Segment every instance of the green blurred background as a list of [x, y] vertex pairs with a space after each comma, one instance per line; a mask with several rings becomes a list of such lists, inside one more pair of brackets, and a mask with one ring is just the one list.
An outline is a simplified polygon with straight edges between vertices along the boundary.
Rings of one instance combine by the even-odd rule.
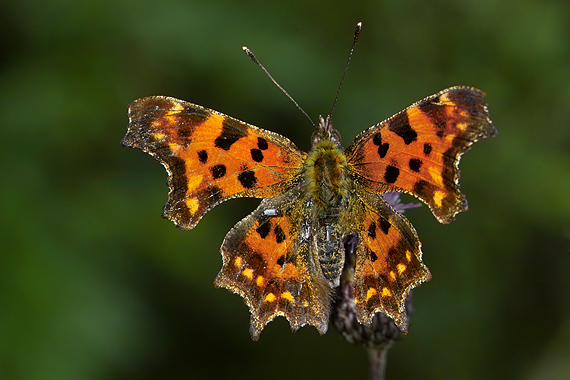
[[450, 225], [440, 225], [425, 207], [407, 212], [423, 241], [424, 259], [434, 278], [414, 291], [416, 310], [408, 336], [390, 350], [387, 379], [568, 379], [570, 375], [570, 125], [570, 3], [566, 1], [364, 1], [335, 5], [327, 1], [134, 1], [9, 1], [0, 2], [0, 106], [2, 141], [0, 152], [1, 183], [0, 274], [0, 379], [211, 379], [366, 378], [367, 352], [342, 340], [332, 326], [324, 337], [308, 326], [293, 334], [282, 317], [267, 325], [259, 342], [252, 342], [248, 333], [249, 313], [241, 298], [212, 284], [222, 262], [218, 249], [227, 231], [258, 204], [257, 200], [242, 199], [223, 204], [208, 214], [194, 231], [181, 232], [159, 215], [167, 194], [165, 170], [143, 152], [119, 147], [127, 125], [127, 105], [136, 98], [151, 95], [170, 95], [194, 102], [288, 136], [306, 151], [312, 130], [308, 122], [240, 50], [247, 45], [313, 118], [329, 111], [345, 62], [356, 22], [363, 21], [363, 30], [335, 112], [334, 122], [348, 144], [357, 133], [406, 107], [413, 102], [452, 85], [464, 84], [484, 89], [499, 137], [478, 143], [462, 160], [462, 188], [472, 208]]

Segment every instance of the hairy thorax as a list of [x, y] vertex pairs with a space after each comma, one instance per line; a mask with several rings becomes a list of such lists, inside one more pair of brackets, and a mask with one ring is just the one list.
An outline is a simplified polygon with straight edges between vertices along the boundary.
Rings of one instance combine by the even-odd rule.
[[344, 255], [342, 247], [342, 242], [345, 231], [341, 231], [339, 220], [342, 211], [347, 205], [348, 185], [346, 175], [346, 160], [345, 156], [338, 146], [329, 139], [321, 139], [315, 143], [307, 159], [306, 179], [308, 184], [307, 194], [311, 201], [313, 210], [307, 210], [312, 214], [313, 238], [314, 248], [318, 254], [319, 263], [324, 276], [332, 287], [338, 286], [340, 276], [344, 263]]

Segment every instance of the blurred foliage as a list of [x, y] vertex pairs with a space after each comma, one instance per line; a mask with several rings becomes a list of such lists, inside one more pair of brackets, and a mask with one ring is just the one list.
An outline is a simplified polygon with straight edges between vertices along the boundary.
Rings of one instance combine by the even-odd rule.
[[328, 112], [341, 74], [356, 22], [363, 21], [363, 32], [335, 112], [335, 124], [347, 143], [360, 131], [428, 95], [452, 85], [465, 84], [484, 89], [499, 137], [479, 143], [462, 159], [462, 186], [472, 208], [450, 225], [440, 226], [425, 207], [407, 213], [423, 241], [424, 258], [434, 277], [415, 291], [416, 312], [409, 335], [389, 352], [388, 378], [487, 379], [563, 379], [570, 373], [570, 199], [570, 3], [566, 1], [365, 1], [334, 5], [330, 2], [87, 0], [11, 1], [0, 2], [0, 112], [2, 116], [0, 266], [0, 379], [173, 379], [230, 378], [235, 379], [366, 378], [368, 360], [364, 351], [341, 340], [332, 327], [324, 337], [308, 326], [293, 335], [282, 317], [267, 325], [259, 342], [249, 340], [248, 312], [240, 297], [213, 287], [213, 280], [221, 265], [218, 249], [228, 229], [257, 205], [255, 200], [235, 200], [211, 211], [194, 231], [182, 233], [159, 215], [167, 194], [164, 169], [141, 151], [122, 149], [119, 143], [126, 130], [128, 104], [138, 97], [161, 94], [180, 97], [288, 136], [305, 150], [309, 148], [310, 124], [240, 51], [245, 43], [313, 118]]

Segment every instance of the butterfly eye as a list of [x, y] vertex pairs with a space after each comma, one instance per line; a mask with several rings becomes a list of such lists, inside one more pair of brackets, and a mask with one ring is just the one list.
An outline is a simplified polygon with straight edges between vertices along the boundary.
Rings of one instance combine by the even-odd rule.
[[340, 147], [341, 143], [341, 139], [340, 134], [336, 130], [331, 128], [330, 134], [330, 138], [335, 144], [336, 145]]
[[314, 132], [311, 136], [311, 143], [314, 147], [317, 143], [321, 138], [321, 134], [318, 132]]

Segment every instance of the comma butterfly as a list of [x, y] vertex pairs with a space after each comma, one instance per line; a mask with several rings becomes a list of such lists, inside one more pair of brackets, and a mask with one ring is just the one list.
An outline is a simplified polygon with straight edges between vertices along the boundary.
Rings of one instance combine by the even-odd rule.
[[430, 272], [422, 261], [421, 243], [411, 223], [387, 203], [382, 194], [395, 191], [411, 194], [426, 203], [440, 223], [452, 222], [456, 214], [467, 209], [467, 202], [459, 187], [459, 159], [474, 142], [496, 134], [483, 99], [484, 93], [474, 87], [450, 87], [426, 98], [359, 134], [346, 150], [341, 146], [339, 133], [332, 127], [331, 117], [320, 117], [309, 154], [303, 152], [284, 136], [259, 128], [210, 109], [171, 97], [153, 96], [136, 100], [130, 105], [128, 131], [122, 142], [122, 146], [138, 148], [150, 154], [165, 167], [168, 173], [169, 197], [162, 214], [182, 229], [193, 229], [205, 213], [226, 200], [239, 197], [263, 198], [258, 208], [233, 227], [222, 244], [223, 266], [215, 281], [216, 286], [227, 288], [243, 297], [251, 313], [250, 334], [256, 341], [266, 324], [279, 314], [286, 317], [294, 331], [304, 325], [314, 325], [322, 335], [327, 331], [333, 291], [338, 285], [344, 262], [343, 237], [357, 232], [360, 243], [357, 249], [353, 290], [358, 322], [369, 326], [375, 313], [382, 312], [389, 316], [402, 331], [407, 331], [408, 321], [404, 301], [411, 289], [430, 278]]

